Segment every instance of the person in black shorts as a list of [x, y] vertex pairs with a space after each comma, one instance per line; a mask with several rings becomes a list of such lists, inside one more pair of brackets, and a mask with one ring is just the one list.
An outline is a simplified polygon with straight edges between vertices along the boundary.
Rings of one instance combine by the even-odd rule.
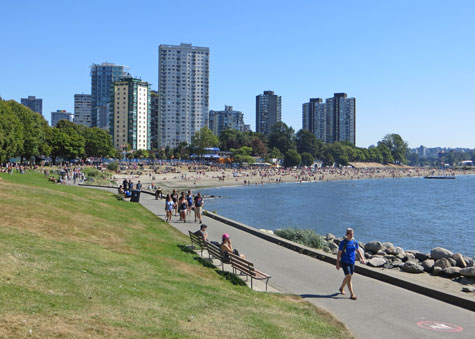
[[361, 263], [364, 263], [364, 256], [361, 250], [357, 241], [353, 237], [354, 233], [353, 229], [349, 228], [346, 231], [346, 238], [341, 242], [339, 246], [339, 250], [337, 256], [336, 269], [339, 270], [341, 266], [344, 272], [345, 276], [339, 289], [340, 293], [344, 295], [345, 293], [344, 289], [346, 285], [351, 295], [350, 298], [356, 300], [357, 298], [353, 290], [352, 281], [352, 276], [354, 272], [355, 260], [357, 250], [359, 255]]

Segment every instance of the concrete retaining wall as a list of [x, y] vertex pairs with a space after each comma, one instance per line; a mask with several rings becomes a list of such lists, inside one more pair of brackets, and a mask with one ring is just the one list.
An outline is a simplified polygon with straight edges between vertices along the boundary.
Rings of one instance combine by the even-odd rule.
[[[447, 303], [473, 311], [475, 311], [475, 300], [464, 298], [451, 293], [438, 290], [408, 281], [385, 273], [380, 270], [366, 266], [357, 265], [355, 267], [355, 271], [362, 275], [388, 283]], [[205, 210], [204, 215], [241, 230], [276, 244], [287, 248], [297, 252], [329, 263], [335, 265], [336, 263], [336, 257], [323, 251], [311, 248], [305, 246], [262, 231], [216, 214]]]

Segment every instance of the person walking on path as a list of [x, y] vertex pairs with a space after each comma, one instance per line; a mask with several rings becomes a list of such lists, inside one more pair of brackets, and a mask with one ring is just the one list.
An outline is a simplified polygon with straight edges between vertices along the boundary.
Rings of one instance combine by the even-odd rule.
[[351, 295], [350, 298], [353, 300], [358, 299], [353, 290], [352, 281], [352, 276], [354, 272], [356, 252], [357, 250], [360, 257], [360, 261], [364, 264], [364, 256], [361, 250], [357, 241], [353, 237], [354, 233], [353, 229], [349, 228], [346, 231], [346, 238], [341, 242], [339, 246], [339, 250], [337, 256], [336, 269], [344, 268], [343, 269], [345, 276], [339, 290], [341, 294], [345, 294], [344, 289], [346, 285]]
[[194, 199], [194, 204], [195, 210], [194, 208], [195, 216], [195, 221], [196, 223], [198, 218], [201, 225], [202, 221], [202, 208], [204, 204], [204, 202], [200, 192], [198, 192], [198, 194]]

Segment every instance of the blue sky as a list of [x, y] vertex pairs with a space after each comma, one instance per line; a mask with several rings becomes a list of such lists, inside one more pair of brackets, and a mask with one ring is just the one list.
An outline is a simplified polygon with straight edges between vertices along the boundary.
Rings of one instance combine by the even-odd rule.
[[329, 98], [336, 92], [345, 92], [357, 101], [356, 144], [363, 147], [375, 144], [388, 133], [399, 133], [413, 148], [420, 145], [475, 148], [475, 106], [472, 100], [475, 88], [475, 26], [473, 18], [475, 1], [246, 1], [90, 1], [46, 1], [3, 1], [0, 28], [2, 49], [0, 55], [0, 97], [17, 100], [32, 94], [43, 99], [43, 113], [49, 121], [52, 110], [63, 109], [73, 112], [73, 96], [77, 93], [90, 93], [89, 66], [93, 63], [111, 62], [129, 66], [132, 74], [152, 83], [152, 89], [157, 89], [159, 45], [187, 43], [210, 48], [210, 109], [219, 110], [228, 105], [244, 112], [245, 120], [255, 130], [255, 96], [266, 90], [272, 90], [282, 97], [282, 120], [297, 131], [302, 127], [302, 104], [312, 97]]

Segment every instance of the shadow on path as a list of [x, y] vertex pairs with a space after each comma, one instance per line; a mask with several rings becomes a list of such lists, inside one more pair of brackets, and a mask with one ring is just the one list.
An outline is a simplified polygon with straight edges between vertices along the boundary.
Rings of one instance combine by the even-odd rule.
[[300, 296], [305, 299], [306, 298], [311, 299], [309, 298], [319, 299], [323, 298], [330, 299], [348, 299], [348, 297], [346, 296], [344, 296], [339, 293], [334, 293], [332, 294], [325, 295], [313, 294], [301, 294]]

